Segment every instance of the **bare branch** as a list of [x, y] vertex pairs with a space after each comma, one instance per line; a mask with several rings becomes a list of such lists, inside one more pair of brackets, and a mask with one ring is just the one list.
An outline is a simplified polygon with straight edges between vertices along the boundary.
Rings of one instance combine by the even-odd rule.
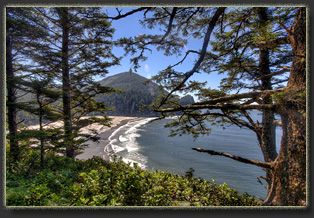
[[254, 128], [247, 123], [241, 120], [237, 119], [234, 117], [228, 114], [228, 112], [224, 109], [222, 109], [223, 114], [224, 112], [224, 116], [226, 116], [230, 121], [236, 125], [241, 128], [241, 126], [239, 125], [245, 126], [250, 129], [254, 131]]
[[37, 8], [35, 7], [34, 9], [43, 16], [48, 19], [48, 20], [56, 25], [59, 25], [59, 21], [55, 19], [50, 16], [49, 16], [45, 13], [42, 11], [40, 10], [43, 8]]
[[252, 119], [247, 112], [248, 111], [242, 110], [243, 115], [244, 114], [246, 118], [250, 123], [254, 129], [252, 130], [255, 131], [257, 133], [259, 133], [260, 130], [259, 125], [256, 124]]
[[185, 55], [183, 59], [174, 65], [171, 66], [171, 68], [172, 68], [182, 63], [183, 63], [184, 59], [185, 60], [189, 53], [193, 53], [200, 54], [199, 52], [192, 50], [188, 50]]
[[257, 176], [257, 179], [260, 184], [266, 189], [268, 188], [261, 182], [260, 178], [262, 178], [266, 180], [266, 178], [261, 176]]
[[135, 13], [145, 10], [149, 10], [152, 8], [148, 7], [140, 7], [142, 8], [138, 8], [134, 10], [128, 12], [124, 14], [121, 14], [121, 11], [118, 11], [119, 15], [115, 17], [103, 17], [106, 18], [114, 20], [118, 20], [122, 18], [124, 18]]
[[286, 82], [290, 81], [289, 80], [289, 78], [282, 80], [272, 83], [271, 82], [272, 87], [274, 85], [280, 84]]
[[165, 8], [167, 7], [162, 7], [163, 10], [170, 16], [171, 16], [171, 13]]
[[281, 22], [281, 18], [279, 15], [279, 22], [278, 22], [280, 26], [284, 28], [288, 34], [291, 34], [291, 28], [290, 30]]
[[270, 170], [273, 166], [273, 164], [269, 162], [255, 161], [257, 160], [243, 158], [238, 156], [236, 156], [223, 152], [217, 152], [212, 150], [208, 150], [200, 148], [192, 148], [192, 150], [195, 150], [199, 152], [203, 152], [207, 153], [211, 155], [218, 155], [227, 157], [240, 162], [253, 165], [264, 168], [270, 168]]

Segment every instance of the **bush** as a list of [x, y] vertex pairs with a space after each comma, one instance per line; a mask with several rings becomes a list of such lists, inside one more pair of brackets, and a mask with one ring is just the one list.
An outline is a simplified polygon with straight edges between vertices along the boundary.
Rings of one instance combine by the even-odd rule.
[[240, 194], [233, 189], [228, 188], [226, 184], [220, 185], [215, 184], [214, 181], [209, 181], [199, 178], [192, 178], [193, 172], [192, 168], [183, 176], [172, 174], [166, 171], [149, 171], [140, 169], [136, 164], [132, 167], [118, 159], [114, 162], [107, 162], [98, 157], [93, 158], [85, 161], [81, 160], [73, 161], [72, 159], [51, 155], [47, 158], [44, 169], [30, 169], [33, 173], [31, 177], [26, 175], [22, 176], [17, 175], [13, 170], [9, 172], [7, 178], [7, 205], [11, 206], [15, 205], [19, 206], [23, 205], [28, 206], [136, 206], [222, 206], [252, 206], [259, 205], [259, 202], [253, 197], [246, 194]]

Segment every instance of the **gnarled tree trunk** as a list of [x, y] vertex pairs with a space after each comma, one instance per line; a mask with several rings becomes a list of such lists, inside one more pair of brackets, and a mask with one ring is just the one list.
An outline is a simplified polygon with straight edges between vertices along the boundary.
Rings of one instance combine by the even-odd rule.
[[287, 87], [287, 91], [278, 97], [278, 102], [277, 111], [280, 115], [282, 120], [282, 127], [283, 133], [280, 152], [273, 165], [273, 171], [272, 188], [264, 202], [265, 205], [287, 205], [291, 206], [296, 205], [306, 205], [306, 8], [300, 8], [297, 15], [292, 29], [288, 37], [288, 40], [292, 47], [294, 56], [288, 84]]

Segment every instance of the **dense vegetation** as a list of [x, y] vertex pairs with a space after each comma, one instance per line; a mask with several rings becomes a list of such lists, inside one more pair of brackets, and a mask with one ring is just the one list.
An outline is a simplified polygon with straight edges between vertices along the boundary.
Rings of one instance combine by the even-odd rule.
[[[220, 123], [227, 125], [232, 124], [255, 131], [264, 160], [258, 161], [201, 148], [191, 149], [213, 155], [220, 155], [264, 168], [267, 175], [259, 177], [266, 181], [268, 194], [262, 205], [306, 206], [308, 202], [307, 183], [307, 103], [307, 28], [306, 21], [308, 10], [304, 7], [241, 7], [237, 8], [215, 7], [145, 7], [133, 9], [124, 14], [117, 8], [118, 15], [113, 17], [98, 7], [6, 7], [6, 73], [7, 151], [7, 205], [181, 205], [183, 201], [193, 205], [255, 205], [256, 201], [250, 197], [240, 195], [224, 186], [218, 186], [200, 179], [193, 179], [190, 172], [184, 177], [172, 175], [165, 172], [150, 172], [118, 162], [108, 163], [96, 158], [86, 161], [75, 161], [75, 157], [87, 146], [86, 141], [99, 139], [96, 129], [89, 135], [79, 131], [95, 122], [110, 127], [110, 119], [105, 115], [115, 106], [117, 115], [138, 116], [139, 105], [153, 103], [149, 106], [163, 118], [180, 113], [179, 119], [171, 124], [173, 135], [191, 133], [195, 136], [208, 134], [211, 130], [205, 125], [205, 121]], [[104, 77], [109, 73], [108, 68], [119, 64], [121, 58], [112, 53], [114, 46], [124, 47], [125, 55], [131, 55], [132, 69], [139, 69], [139, 61], [147, 61], [146, 51], [152, 52], [151, 46], [167, 55], [184, 55], [183, 59], [161, 71], [152, 78], [159, 90], [151, 81], [144, 87], [140, 78], [132, 80], [127, 77], [118, 79], [115, 86], [110, 86], [115, 77], [111, 77], [101, 83], [94, 80], [96, 76]], [[114, 30], [110, 25], [115, 21], [139, 12], [144, 12], [140, 24], [147, 28], [165, 30], [163, 34], [151, 35], [123, 36], [114, 42], [113, 38]], [[218, 90], [205, 87], [206, 83], [192, 80], [193, 75], [217, 72], [225, 75]], [[193, 53], [197, 55], [194, 65], [185, 72], [178, 71], [176, 67], [185, 61], [187, 56]], [[283, 132], [279, 153], [276, 152], [274, 125], [281, 125]], [[204, 40], [201, 50], [186, 50], [189, 39]], [[27, 130], [19, 128], [21, 123], [28, 124], [33, 115], [37, 120], [40, 129]], [[262, 122], [255, 122], [247, 111], [254, 109], [263, 112]], [[63, 127], [44, 128], [46, 122], [63, 121]], [[187, 95], [195, 93], [201, 100], [195, 104], [189, 95], [180, 100], [179, 95]], [[24, 102], [19, 101], [21, 91], [32, 96]], [[31, 149], [32, 139], [37, 139], [39, 149]], [[274, 114], [280, 115], [280, 120], [275, 120]], [[65, 157], [59, 157], [55, 154], [65, 153]], [[126, 92], [121, 93], [114, 89], [122, 89]], [[20, 116], [22, 111], [27, 119]], [[104, 115], [100, 117], [91, 116], [87, 115]]]
[[[112, 110], [107, 110], [107, 115], [112, 116], [137, 116], [141, 117], [145, 116], [159, 116], [159, 113], [154, 112], [149, 108], [144, 108], [143, 105], [150, 105], [153, 101], [158, 96], [159, 92], [158, 85], [135, 73], [131, 72], [125, 72], [108, 77], [98, 82], [102, 86], [116, 89], [121, 91], [117, 93], [105, 94], [100, 94], [95, 97], [96, 101], [105, 103], [109, 107], [113, 107]], [[18, 120], [23, 121], [23, 125], [33, 125], [38, 124], [38, 120], [36, 116], [26, 111], [21, 110], [17, 115]], [[186, 95], [180, 99], [179, 105], [185, 105], [194, 103], [194, 98], [190, 95]], [[24, 97], [19, 98], [18, 102], [28, 102], [32, 100], [33, 95], [29, 94], [24, 95], [21, 93], [20, 95]], [[101, 115], [103, 114], [95, 112], [91, 115]], [[53, 104], [56, 105], [61, 103], [59, 101]]]
[[158, 116], [158, 113], [151, 113], [151, 110], [147, 109], [140, 110], [143, 105], [150, 105], [152, 102], [158, 95], [157, 85], [153, 83], [147, 83], [145, 86], [144, 84], [147, 80], [147, 79], [135, 73], [131, 72], [126, 72], [111, 76], [99, 81], [100, 85], [113, 88], [122, 91], [119, 93], [115, 93], [108, 95], [103, 94], [96, 97], [97, 101], [104, 102], [109, 106], [114, 107], [112, 111], [107, 112], [108, 115], [121, 116]]
[[[107, 111], [107, 115], [120, 116], [159, 116], [159, 113], [152, 113], [152, 110], [149, 108], [144, 108], [143, 105], [149, 105], [156, 99], [160, 92], [166, 92], [159, 89], [158, 85], [135, 73], [131, 72], [125, 72], [111, 76], [99, 81], [99, 84], [106, 87], [110, 87], [119, 90], [123, 91], [119, 93], [113, 93], [109, 95], [103, 94], [97, 96], [97, 101], [102, 102], [109, 106], [115, 108], [111, 111]], [[191, 95], [187, 95], [180, 99], [180, 104], [184, 105], [194, 103], [194, 99]]]
[[[241, 156], [208, 150], [209, 146], [191, 149], [213, 155], [220, 155], [234, 160], [252, 164], [265, 169], [266, 175], [261, 177], [267, 184], [267, 197], [263, 200], [263, 205], [276, 205], [303, 206], [307, 205], [307, 151], [306, 130], [307, 70], [307, 25], [308, 11], [305, 6], [299, 7], [240, 7], [236, 8], [222, 7], [176, 7], [168, 8], [164, 7], [152, 8], [152, 16], [144, 16], [140, 23], [151, 29], [161, 28], [168, 31], [162, 35], [147, 35], [139, 39], [135, 37], [128, 39], [128, 45], [133, 45], [138, 41], [138, 57], [131, 60], [145, 60], [142, 54], [151, 49], [151, 44], [156, 45], [157, 50], [167, 42], [163, 40], [171, 40], [182, 43], [172, 44], [171, 49], [162, 48], [166, 55], [180, 55], [184, 56], [181, 61], [171, 64], [151, 79], [170, 93], [154, 103], [155, 111], [160, 112], [164, 117], [171, 116], [173, 112], [180, 112], [184, 115], [171, 124], [172, 129], [171, 135], [192, 133], [193, 137], [210, 134], [210, 126], [205, 123], [217, 123], [228, 126], [230, 124], [249, 129], [255, 133], [264, 160], [262, 162], [249, 159], [244, 160]], [[172, 94], [193, 92], [200, 98], [197, 103], [186, 105], [172, 105]], [[213, 74], [209, 80], [217, 73], [224, 75], [217, 90], [198, 80], [195, 74]], [[192, 52], [198, 54], [193, 65], [189, 69], [181, 71], [177, 66], [185, 61]], [[181, 48], [192, 38], [202, 40], [203, 44], [198, 50], [186, 50]], [[275, 125], [281, 125], [283, 133], [278, 154], [275, 136]], [[262, 114], [261, 122], [253, 120], [248, 112], [253, 109], [259, 110]], [[131, 46], [125, 46], [125, 52], [131, 52], [136, 49]], [[200, 109], [206, 109], [207, 113], [200, 113]], [[275, 120], [275, 114], [279, 115], [280, 120]]]
[[175, 175], [165, 171], [155, 171], [153, 172], [141, 169], [136, 164], [132, 167], [118, 159], [113, 162], [107, 162], [98, 157], [86, 160], [75, 160], [55, 155], [51, 153], [46, 155], [46, 159], [44, 169], [40, 169], [39, 161], [35, 158], [39, 155], [36, 150], [31, 150], [19, 164], [13, 164], [7, 160], [6, 191], [6, 202], [7, 206], [258, 206], [259, 202], [253, 197], [246, 194], [240, 194], [233, 189], [228, 188], [226, 184], [218, 185], [200, 178], [192, 178], [193, 170], [187, 171], [185, 176]]

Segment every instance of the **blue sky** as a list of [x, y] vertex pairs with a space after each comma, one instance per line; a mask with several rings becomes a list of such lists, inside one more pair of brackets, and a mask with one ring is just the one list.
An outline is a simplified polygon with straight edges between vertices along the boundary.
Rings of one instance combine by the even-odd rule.
[[[187, 45], [184, 49], [183, 55], [178, 57], [176, 55], [172, 56], [165, 56], [163, 52], [159, 52], [152, 46], [152, 53], [148, 52], [144, 54], [148, 56], [148, 60], [144, 62], [140, 62], [141, 68], [138, 69], [137, 73], [147, 78], [149, 78], [154, 75], [158, 73], [159, 71], [164, 70], [167, 66], [175, 64], [181, 60], [184, 56], [185, 52], [190, 49], [195, 50], [200, 50], [202, 46], [203, 41], [190, 38]], [[125, 37], [137, 36], [143, 34], [165, 34], [163, 29], [161, 33], [159, 29], [152, 30], [143, 28], [138, 21], [142, 18], [143, 14], [142, 12], [139, 12], [119, 20], [112, 21], [112, 26], [115, 30], [114, 39], [117, 39], [124, 36]], [[207, 74], [194, 74], [191, 79], [203, 82], [207, 80], [207, 86], [211, 88], [217, 88], [223, 75], [217, 75], [213, 73], [209, 75]], [[122, 59], [120, 66], [116, 66], [109, 68], [109, 72], [108, 76], [123, 72], [129, 71], [131, 67], [130, 60], [131, 56], [127, 56]], [[190, 53], [186, 59], [183, 64], [178, 65], [175, 70], [180, 72], [184, 72], [188, 71], [192, 69], [195, 61], [198, 57], [196, 54]], [[108, 12], [110, 16], [115, 16], [118, 14], [115, 7], [105, 7], [104, 10]], [[117, 56], [123, 56], [124, 52], [122, 48], [114, 48], [113, 53]], [[122, 14], [134, 8], [129, 8], [118, 8], [122, 10]]]

